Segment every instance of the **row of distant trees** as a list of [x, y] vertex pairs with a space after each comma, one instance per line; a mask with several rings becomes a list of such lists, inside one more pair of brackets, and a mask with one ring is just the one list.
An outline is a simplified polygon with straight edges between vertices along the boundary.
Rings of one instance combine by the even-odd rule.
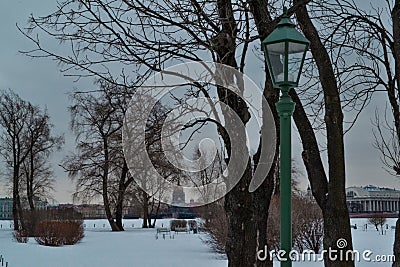
[[[143, 227], [154, 227], [156, 220], [152, 220], [152, 215], [157, 215], [160, 210], [161, 202], [138, 185], [128, 168], [122, 147], [122, 129], [125, 113], [133, 92], [125, 87], [111, 85], [104, 81], [98, 83], [99, 89], [94, 92], [74, 92], [70, 94], [71, 102], [69, 109], [71, 116], [71, 128], [76, 137], [76, 148], [74, 153], [66, 156], [60, 165], [75, 183], [76, 189], [73, 195], [75, 201], [89, 202], [100, 199], [104, 204], [105, 213], [113, 231], [123, 231], [123, 211], [127, 203], [139, 203], [144, 217]], [[24, 224], [33, 220], [24, 217], [24, 213], [29, 217], [34, 216], [35, 206], [36, 201], [51, 198], [55, 183], [50, 157], [53, 152], [60, 150], [64, 142], [64, 136], [54, 135], [54, 129], [47, 111], [24, 100], [11, 90], [5, 90], [0, 92], [0, 152], [4, 162], [3, 175], [10, 178], [9, 188], [12, 192], [13, 202], [13, 217], [15, 230], [26, 229], [33, 226]], [[176, 179], [178, 172], [166, 165], [166, 161], [161, 152], [161, 127], [166, 115], [166, 109], [161, 105], [157, 105], [153, 110], [146, 129], [146, 147], [154, 165], [167, 178]], [[137, 175], [144, 176], [141, 181], [146, 181], [146, 173], [141, 170]]]
[[64, 141], [64, 137], [54, 134], [52, 125], [47, 110], [33, 104], [20, 98], [17, 94], [10, 90], [0, 91], [0, 153], [4, 161], [2, 172], [6, 177], [10, 179], [9, 187], [12, 192], [13, 202], [13, 206], [12, 210], [15, 230], [26, 227], [23, 225], [24, 209], [35, 210], [35, 202], [40, 199], [51, 197], [51, 192], [53, 189], [54, 181], [53, 172], [49, 160], [51, 153], [60, 149]]

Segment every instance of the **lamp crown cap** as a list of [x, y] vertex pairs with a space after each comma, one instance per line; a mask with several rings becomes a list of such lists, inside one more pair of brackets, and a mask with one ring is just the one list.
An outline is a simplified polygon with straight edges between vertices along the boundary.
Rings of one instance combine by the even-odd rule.
[[288, 9], [285, 5], [283, 8], [283, 13], [280, 20], [278, 24], [278, 27], [285, 26], [295, 27], [294, 23], [291, 20], [289, 15], [288, 14]]

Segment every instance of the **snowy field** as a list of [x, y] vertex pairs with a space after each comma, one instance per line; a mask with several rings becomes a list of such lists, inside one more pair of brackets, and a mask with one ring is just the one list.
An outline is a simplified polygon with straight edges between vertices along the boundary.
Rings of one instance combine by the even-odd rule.
[[[9, 222], [0, 221], [4, 228], [0, 232], [0, 253], [9, 263], [9, 267], [95, 267], [136, 266], [151, 267], [155, 266], [178, 267], [182, 266], [199, 267], [209, 266], [221, 267], [226, 266], [226, 260], [221, 260], [221, 256], [212, 252], [201, 239], [201, 235], [182, 233], [176, 234], [172, 240], [168, 237], [164, 240], [161, 235], [159, 239], [155, 239], [156, 229], [141, 229], [141, 220], [125, 220], [126, 232], [110, 232], [106, 220], [87, 220], [86, 225], [85, 238], [78, 245], [59, 247], [48, 247], [38, 246], [32, 237], [27, 244], [20, 244], [12, 241], [12, 231], [6, 228], [10, 226]], [[169, 225], [169, 220], [159, 220], [156, 226]]]
[[[124, 220], [126, 231], [117, 233], [110, 232], [106, 220], [86, 220], [85, 225], [85, 238], [78, 245], [59, 247], [46, 247], [40, 246], [32, 239], [26, 244], [19, 244], [12, 240], [12, 232], [9, 221], [0, 221], [0, 253], [9, 263], [9, 267], [87, 267], [132, 266], [155, 267], [204, 267], [227, 267], [227, 262], [223, 256], [213, 253], [210, 249], [202, 240], [207, 237], [203, 234], [189, 234], [183, 233], [175, 234], [172, 240], [168, 236], [164, 240], [161, 235], [159, 239], [155, 239], [156, 229], [141, 229], [141, 220]], [[378, 233], [371, 224], [365, 232], [362, 226], [367, 223], [367, 219], [352, 219], [352, 224], [357, 224], [358, 230], [352, 230], [353, 236], [354, 249], [361, 253], [365, 250], [373, 251], [370, 257], [373, 261], [376, 255], [392, 255], [392, 246], [394, 238], [394, 232], [391, 228], [395, 223], [395, 219], [388, 219], [389, 228], [384, 235]], [[368, 262], [362, 260], [355, 265], [359, 267], [372, 266], [391, 266], [390, 262], [379, 263], [374, 261]], [[322, 262], [307, 262], [295, 262], [292, 266], [305, 267], [323, 266]], [[157, 227], [169, 226], [169, 220], [158, 220]], [[274, 266], [279, 266], [279, 262], [275, 262]]]

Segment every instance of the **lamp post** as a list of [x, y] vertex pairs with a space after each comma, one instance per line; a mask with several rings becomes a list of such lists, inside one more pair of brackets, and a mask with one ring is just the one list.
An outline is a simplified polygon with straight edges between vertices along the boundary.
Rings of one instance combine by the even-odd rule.
[[288, 93], [290, 89], [298, 86], [301, 71], [309, 45], [309, 41], [297, 30], [287, 14], [287, 9], [284, 7], [284, 13], [280, 21], [274, 31], [263, 40], [262, 45], [269, 71], [274, 87], [280, 88], [281, 92], [280, 100], [275, 104], [280, 118], [280, 247], [285, 253], [283, 258], [288, 259], [285, 261], [281, 261], [281, 267], [291, 267], [292, 265], [288, 254], [292, 248], [291, 198], [291, 118], [295, 109], [295, 105]]

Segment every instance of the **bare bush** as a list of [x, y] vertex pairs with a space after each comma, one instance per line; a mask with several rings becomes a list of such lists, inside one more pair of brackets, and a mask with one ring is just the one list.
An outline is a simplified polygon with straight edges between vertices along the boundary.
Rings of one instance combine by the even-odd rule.
[[78, 221], [83, 219], [82, 215], [76, 211], [72, 208], [67, 208], [60, 210], [27, 210], [23, 212], [23, 216], [21, 219], [21, 225], [24, 227], [23, 230], [26, 235], [30, 237], [34, 237], [35, 233], [36, 225], [41, 222], [46, 221], [56, 220], [63, 221], [77, 220]]
[[27, 243], [29, 239], [29, 237], [26, 232], [27, 231], [21, 230], [16, 230], [13, 232], [13, 236], [15, 240], [19, 243]]
[[269, 209], [268, 224], [267, 231], [267, 238], [268, 236], [267, 242], [268, 246], [271, 250], [274, 249], [277, 251], [279, 250], [280, 238], [280, 230], [279, 232], [280, 218], [279, 216], [280, 212], [279, 195], [274, 195], [271, 200], [270, 206]]
[[83, 221], [76, 220], [74, 221], [47, 221], [41, 222], [36, 225], [35, 234], [35, 239], [38, 244], [46, 246], [54, 246], [73, 245], [79, 242], [84, 236]]
[[[315, 251], [317, 253], [321, 251], [323, 242], [323, 222], [322, 213], [316, 202], [310, 199], [294, 195], [292, 198], [292, 212], [293, 242], [294, 248], [301, 252], [306, 249]], [[205, 220], [202, 230], [208, 233], [210, 238], [207, 241], [216, 252], [225, 253], [225, 245], [227, 240], [228, 228], [228, 224], [223, 205], [223, 201], [220, 201], [206, 206], [198, 210], [199, 216]], [[267, 242], [269, 248], [278, 251], [280, 242], [280, 208], [279, 195], [272, 196], [269, 212], [267, 234]]]
[[198, 228], [198, 225], [196, 220], [189, 220], [188, 222], [189, 226], [189, 230], [193, 230]]
[[[301, 252], [306, 249], [315, 251], [317, 253], [322, 249], [323, 237], [323, 222], [322, 213], [316, 202], [310, 199], [294, 195], [292, 198], [292, 221], [293, 243], [294, 248]], [[279, 196], [274, 196], [271, 201], [269, 212], [268, 225], [268, 246], [272, 249], [279, 250], [279, 236], [280, 232], [279, 228], [280, 222], [280, 213]]]
[[374, 225], [377, 231], [379, 231], [379, 229], [378, 227], [380, 226], [382, 234], [383, 234], [383, 227], [386, 222], [386, 218], [381, 214], [375, 214], [368, 218], [368, 222], [373, 225]]
[[212, 248], [215, 251], [219, 253], [225, 253], [225, 245], [227, 241], [228, 231], [228, 226], [227, 217], [224, 208], [223, 204], [223, 200], [221, 200], [200, 208], [199, 207], [197, 211], [200, 217], [204, 219], [204, 223], [200, 226], [202, 231], [206, 232], [209, 237], [206, 241]]
[[314, 251], [315, 253], [319, 253], [321, 251], [323, 243], [323, 219], [321, 210], [315, 201], [307, 198], [293, 197], [292, 204], [294, 211], [292, 216], [293, 216], [294, 247], [300, 251], [302, 251], [306, 249]]

